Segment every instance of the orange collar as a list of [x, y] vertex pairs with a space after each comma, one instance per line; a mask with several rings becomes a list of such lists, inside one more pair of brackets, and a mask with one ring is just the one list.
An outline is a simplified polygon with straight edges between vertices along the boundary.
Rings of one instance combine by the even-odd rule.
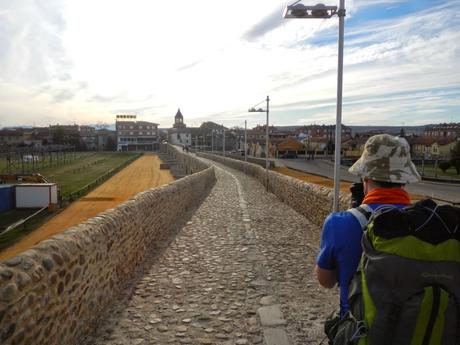
[[367, 193], [362, 203], [365, 204], [396, 204], [407, 205], [411, 203], [409, 195], [406, 191], [402, 189], [390, 188], [377, 188]]

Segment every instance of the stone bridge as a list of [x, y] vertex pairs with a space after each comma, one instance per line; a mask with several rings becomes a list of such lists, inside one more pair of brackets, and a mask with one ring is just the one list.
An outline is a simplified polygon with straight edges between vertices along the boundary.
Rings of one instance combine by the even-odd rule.
[[[332, 191], [271, 172], [267, 179], [264, 169], [255, 165], [217, 156], [185, 154], [169, 146], [168, 153], [180, 161], [188, 175], [166, 186], [144, 192], [127, 202], [42, 243], [20, 255], [0, 264], [0, 340], [2, 344], [95, 344], [99, 345], [146, 344], [260, 344], [273, 345], [296, 344], [319, 344], [323, 337], [322, 328], [324, 317], [338, 305], [337, 292], [324, 290], [317, 285], [313, 271], [320, 235], [320, 225], [330, 206]], [[345, 208], [348, 200], [342, 195], [341, 204]]]

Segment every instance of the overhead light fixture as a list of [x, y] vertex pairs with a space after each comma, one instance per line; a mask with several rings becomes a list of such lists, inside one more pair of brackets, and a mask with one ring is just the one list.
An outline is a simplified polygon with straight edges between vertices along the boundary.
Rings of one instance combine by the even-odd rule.
[[337, 14], [338, 8], [337, 6], [327, 6], [321, 3], [313, 6], [307, 6], [299, 3], [295, 3], [295, 4], [287, 6], [284, 12], [283, 17], [288, 19], [305, 18], [330, 18], [334, 15]]

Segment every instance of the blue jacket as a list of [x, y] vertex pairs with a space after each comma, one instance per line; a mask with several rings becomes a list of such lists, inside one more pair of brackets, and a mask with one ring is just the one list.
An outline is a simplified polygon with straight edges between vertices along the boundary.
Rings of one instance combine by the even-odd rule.
[[[340, 308], [342, 317], [349, 309], [348, 302], [348, 287], [351, 280], [358, 267], [361, 258], [362, 252], [361, 242], [363, 231], [357, 219], [349, 212], [346, 211], [342, 212], [331, 213], [326, 219], [322, 229], [320, 250], [317, 259], [317, 263], [318, 267], [328, 270], [336, 270], [337, 274], [337, 279], [340, 290]], [[370, 204], [369, 206], [374, 210], [380, 206], [380, 204]], [[404, 207], [407, 205], [392, 205], [398, 207]]]

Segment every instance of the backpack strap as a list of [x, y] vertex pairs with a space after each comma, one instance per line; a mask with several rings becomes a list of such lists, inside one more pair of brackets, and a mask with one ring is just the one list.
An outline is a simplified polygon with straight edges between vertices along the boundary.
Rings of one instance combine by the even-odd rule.
[[363, 204], [358, 207], [347, 210], [347, 212], [349, 212], [356, 218], [360, 225], [363, 230], [365, 229], [371, 216], [372, 216], [373, 212], [372, 208], [368, 205], [367, 204]]

